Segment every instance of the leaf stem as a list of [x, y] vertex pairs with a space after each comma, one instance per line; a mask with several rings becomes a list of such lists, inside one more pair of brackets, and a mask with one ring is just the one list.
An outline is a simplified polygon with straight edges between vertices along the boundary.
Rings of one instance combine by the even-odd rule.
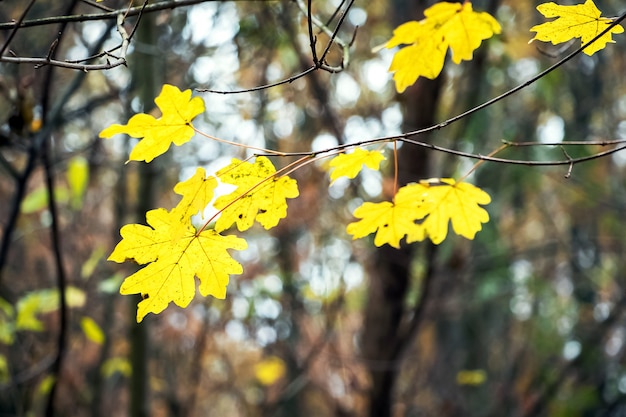
[[393, 145], [394, 165], [394, 195], [397, 193], [398, 189], [399, 166], [398, 162], [397, 141], [393, 141]]

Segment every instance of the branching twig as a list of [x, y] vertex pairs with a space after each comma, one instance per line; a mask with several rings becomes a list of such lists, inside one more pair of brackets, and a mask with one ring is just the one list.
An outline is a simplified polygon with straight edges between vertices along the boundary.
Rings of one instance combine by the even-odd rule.
[[[350, 0], [350, 2], [341, 14], [335, 30], [330, 35], [330, 39], [320, 59], [319, 64], [327, 71], [341, 71], [348, 66], [350, 54], [349, 53], [349, 48], [353, 41], [355, 35], [356, 37], [356, 32], [348, 43], [337, 37], [338, 32], [343, 23], [348, 12], [354, 3], [354, 0]], [[334, 67], [330, 67], [325, 63], [325, 59], [334, 43], [338, 44], [342, 49], [343, 55], [341, 65], [338, 70]], [[320, 26], [328, 33], [326, 26]]]
[[315, 37], [313, 33], [312, 10], [312, 0], [307, 0], [307, 23], [309, 38], [310, 46], [312, 57], [313, 62], [315, 67], [317, 67], [319, 60], [317, 56], [316, 45], [317, 38]]
[[[348, 66], [350, 57], [349, 49], [350, 44], [344, 41], [340, 38], [337, 35], [342, 25], [348, 10], [352, 7], [354, 0], [351, 0], [338, 22], [334, 30], [332, 30], [327, 26], [318, 18], [310, 13], [309, 12], [309, 8], [303, 4], [302, 0], [295, 0], [302, 13], [310, 20], [310, 22], [326, 34], [330, 39], [326, 47], [324, 52], [320, 58], [315, 64], [319, 68], [332, 73], [340, 72]], [[331, 66], [325, 63], [325, 58], [331, 48], [332, 44], [336, 44], [340, 46], [342, 50], [342, 61], [340, 66]]]
[[[330, 29], [320, 20], [312, 14], [311, 7], [311, 1], [308, 0], [306, 7], [301, 0], [295, 0], [302, 13], [307, 17], [308, 34], [309, 38], [313, 65], [305, 70], [288, 78], [272, 83], [251, 88], [227, 91], [204, 88], [199, 88], [195, 91], [203, 93], [228, 94], [239, 94], [259, 91], [290, 83], [298, 79], [302, 78], [319, 69], [332, 73], [337, 73], [343, 71], [348, 66], [349, 60], [349, 49], [354, 39], [354, 35], [348, 43], [338, 37], [338, 33], [343, 23], [348, 10], [352, 7], [354, 0], [351, 0], [346, 9], [342, 14], [334, 30]], [[317, 27], [322, 31], [326, 33], [330, 38], [321, 57], [318, 59], [316, 48], [317, 40], [313, 33], [313, 26]], [[328, 65], [325, 61], [326, 56], [329, 52], [333, 44], [339, 45], [342, 49], [342, 63], [338, 66], [334, 66]]]
[[104, 11], [107, 12], [112, 12], [115, 10], [111, 8], [91, 0], [80, 0], [84, 3]]
[[[41, 142], [37, 145], [41, 152], [48, 198], [48, 209], [52, 220], [50, 228], [52, 249], [55, 261], [57, 284], [59, 299], [59, 327], [57, 339], [56, 356], [51, 368], [51, 376], [54, 378], [49, 391], [45, 409], [45, 417], [53, 417], [56, 396], [66, 353], [66, 348], [68, 327], [66, 294], [67, 278], [64, 270], [57, 211], [54, 193], [54, 179], [51, 164], [52, 142], [52, 130], [48, 134], [40, 135]], [[49, 122], [50, 98], [55, 67], [49, 67], [44, 71], [43, 92], [41, 99], [42, 119]], [[60, 24], [56, 44], [61, 43], [68, 24]], [[66, 14], [72, 13], [79, 0], [73, 0], [66, 6]], [[49, 52], [49, 58], [53, 59], [56, 52], [56, 45]]]
[[[440, 152], [481, 161], [500, 163], [515, 165], [538, 166], [554, 166], [576, 164], [600, 158], [617, 152], [626, 149], [626, 141], [620, 140], [610, 142], [613, 143], [622, 143], [623, 145], [609, 150], [586, 156], [577, 158], [569, 158], [561, 160], [536, 161], [532, 160], [522, 160], [503, 158], [461, 151], [404, 137], [382, 137], [337, 146], [319, 151], [283, 153], [279, 156], [300, 157], [313, 157], [324, 154], [333, 153], [352, 148], [371, 145], [381, 143], [398, 141], [418, 146]], [[586, 145], [599, 145], [604, 146], [606, 142], [582, 142]], [[276, 153], [268, 153], [266, 154], [257, 154], [257, 156], [276, 156]], [[543, 145], [535, 142], [535, 146]], [[525, 146], [530, 146], [530, 143], [526, 143]], [[581, 143], [575, 142], [574, 144], [580, 145]], [[506, 147], [514, 145], [505, 145]]]
[[566, 150], [562, 145], [560, 148], [562, 151], [564, 155], [570, 162], [568, 170], [564, 177], [567, 179], [568, 179], [571, 177], [571, 173], [573, 169], [574, 164], [573, 160]]
[[281, 85], [291, 83], [299, 79], [304, 77], [310, 73], [318, 69], [315, 64], [304, 71], [300, 73], [283, 80], [273, 83], [246, 89], [237, 90], [229, 91], [208, 89], [200, 88], [196, 89], [197, 92], [202, 92], [220, 94], [226, 95], [229, 94], [236, 94], [254, 92], [271, 88]]
[[21, 24], [24, 20], [28, 12], [35, 2], [35, 0], [31, 0], [22, 13], [18, 19], [14, 22], [14, 26], [12, 30], [7, 39], [0, 49], [0, 57], [2, 56], [12, 41], [18, 30]]
[[57, 279], [57, 285], [59, 296], [59, 306], [60, 322], [57, 340], [57, 355], [52, 366], [52, 373], [55, 378], [49, 395], [46, 416], [54, 417], [53, 405], [55, 400], [55, 392], [60, 378], [60, 374], [66, 349], [68, 310], [66, 298], [66, 294], [67, 280], [63, 263], [56, 199], [55, 199], [53, 171], [51, 165], [50, 159], [51, 148], [46, 140], [42, 154], [48, 200], [48, 209], [51, 219], [50, 230], [52, 246], [52, 250], [54, 255]]
[[105, 13], [83, 14], [77, 15], [57, 16], [38, 19], [10, 22], [4, 23], [0, 23], [0, 31], [26, 27], [45, 26], [60, 23], [95, 21], [102, 21], [110, 19], [117, 19], [117, 16], [121, 13], [128, 17], [133, 16], [137, 16], [143, 13], [160, 11], [193, 5], [209, 1], [222, 1], [220, 0], [170, 0], [151, 4], [144, 6], [139, 6], [114, 10]]
[[[588, 156], [577, 158], [569, 158], [562, 160], [540, 161], [520, 160], [510, 159], [471, 153], [448, 148], [412, 139], [413, 137], [439, 130], [490, 106], [514, 94], [539, 80], [563, 65], [579, 54], [587, 47], [601, 37], [626, 18], [626, 11], [605, 29], [592, 39], [556, 63], [525, 82], [477, 106], [437, 124], [428, 127], [407, 132], [400, 135], [374, 138], [348, 144], [343, 144], [320, 151], [286, 153], [282, 156], [315, 156], [326, 153], [379, 143], [399, 141], [441, 152], [483, 161], [518, 165], [535, 166], [548, 166], [571, 165], [603, 157], [625, 149], [626, 145], [621, 146]], [[625, 144], [623, 140], [612, 140], [608, 141], [579, 141], [552, 143], [524, 142], [517, 143], [504, 141], [506, 146], [520, 146], [557, 145], [561, 146], [570, 145], [594, 145], [605, 146], [611, 144]]]
[[[36, 68], [49, 65], [71, 69], [75, 69], [83, 71], [106, 70], [114, 68], [122, 65], [126, 65], [126, 56], [128, 47], [130, 42], [130, 38], [123, 26], [125, 13], [119, 13], [117, 16], [117, 30], [120, 35], [122, 40], [120, 45], [112, 50], [98, 54], [95, 58], [104, 56], [109, 57], [114, 57], [115, 60], [100, 64], [86, 64], [80, 63], [94, 57], [87, 58], [79, 61], [64, 61], [53, 59], [51, 56], [56, 47], [56, 42], [52, 42], [48, 55], [44, 58], [28, 57], [0, 56], [0, 62], [16, 64], [34, 64]], [[112, 55], [111, 51], [120, 49], [120, 53], [116, 56]]]

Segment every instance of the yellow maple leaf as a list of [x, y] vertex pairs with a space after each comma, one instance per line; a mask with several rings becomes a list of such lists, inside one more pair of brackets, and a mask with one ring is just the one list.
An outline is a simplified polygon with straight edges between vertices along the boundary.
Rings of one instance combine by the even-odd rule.
[[211, 175], [207, 177], [204, 168], [198, 167], [195, 174], [187, 180], [177, 183], [173, 191], [183, 196], [181, 200], [174, 209], [183, 219], [189, 218], [205, 208], [212, 200], [214, 195], [214, 191], [217, 186], [217, 179]]
[[[557, 44], [568, 41], [574, 38], [581, 38], [581, 46], [590, 41], [608, 27], [612, 22], [611, 18], [601, 17], [601, 13], [592, 0], [588, 0], [583, 4], [569, 6], [559, 5], [551, 2], [538, 5], [537, 10], [548, 19], [554, 17], [558, 19], [531, 27], [530, 31], [536, 32], [536, 36], [530, 41], [538, 40]], [[592, 44], [582, 51], [589, 56], [606, 47], [606, 43], [613, 43], [612, 34], [624, 33], [624, 28], [620, 25], [616, 25]]]
[[412, 198], [405, 198], [405, 194], [398, 192], [394, 198], [393, 202], [386, 201], [378, 203], [365, 202], [359, 207], [355, 209], [354, 216], [361, 219], [361, 220], [349, 224], [346, 229], [347, 233], [353, 236], [353, 239], [361, 238], [373, 233], [376, 233], [374, 240], [374, 244], [379, 247], [386, 243], [396, 248], [400, 248], [400, 241], [407, 235], [417, 235], [421, 226], [415, 221], [423, 216], [419, 201]]
[[406, 236], [406, 242], [410, 243], [430, 238], [433, 243], [439, 244], [446, 238], [449, 224], [451, 221], [454, 232], [469, 239], [473, 239], [475, 235], [489, 219], [488, 214], [480, 205], [488, 204], [491, 200], [488, 194], [473, 185], [464, 182], [456, 183], [453, 179], [443, 178], [422, 181], [418, 183], [412, 183], [400, 188], [396, 194], [393, 202], [370, 203], [366, 202], [355, 210], [354, 216], [362, 220], [347, 225], [347, 231], [355, 239], [376, 233], [374, 242], [377, 247], [386, 243], [398, 249], [400, 241]]
[[356, 148], [353, 153], [341, 154], [335, 157], [330, 161], [329, 166], [332, 170], [330, 174], [331, 184], [339, 178], [344, 176], [351, 179], [357, 176], [364, 166], [374, 170], [378, 170], [381, 163], [385, 158], [381, 151], [370, 151], [360, 148]]
[[482, 224], [488, 222], [489, 218], [488, 213], [480, 205], [490, 204], [491, 198], [487, 193], [471, 184], [463, 182], [457, 183], [454, 179], [448, 178], [426, 180], [410, 184], [404, 187], [406, 194], [405, 199], [412, 195], [421, 201], [420, 206], [424, 219], [417, 233], [408, 234], [407, 243], [424, 240], [428, 236], [434, 244], [438, 244], [445, 240], [450, 222], [454, 231], [457, 234], [472, 240], [477, 232], [482, 229]]
[[401, 93], [421, 76], [431, 79], [437, 78], [443, 67], [448, 46], [451, 50], [453, 63], [459, 64], [463, 60], [471, 60], [473, 56], [473, 51], [478, 48], [483, 41], [501, 32], [501, 26], [491, 15], [485, 12], [477, 12], [473, 11], [471, 2], [459, 3], [439, 2], [424, 11], [424, 20], [404, 23], [395, 29], [392, 37], [385, 46], [391, 48], [401, 45], [409, 45], [397, 51], [388, 70], [394, 73], [393, 77], [396, 83], [396, 90]]
[[214, 230], [205, 230], [198, 234], [188, 218], [186, 222], [181, 223], [178, 213], [160, 209], [150, 210], [146, 215], [148, 226], [137, 224], [124, 225], [120, 231], [122, 238], [108, 259], [119, 263], [132, 258], [138, 263], [148, 265], [126, 278], [120, 289], [121, 294], [142, 294], [143, 300], [138, 304], [137, 321], [139, 322], [150, 312], [157, 314], [164, 310], [171, 301], [184, 308], [191, 302], [196, 292], [195, 276], [200, 279], [199, 291], [204, 296], [211, 295], [217, 298], [224, 298], [230, 274], [241, 274], [243, 270], [241, 265], [230, 256], [228, 249], [242, 250], [247, 247], [246, 241], [235, 236], [222, 236]]
[[204, 102], [200, 97], [191, 98], [191, 90], [180, 91], [177, 87], [165, 84], [155, 102], [163, 115], [157, 119], [151, 115], [142, 113], [132, 116], [126, 125], [114, 124], [101, 131], [99, 136], [103, 138], [110, 138], [117, 134], [126, 134], [135, 138], [142, 138], [130, 153], [129, 160], [150, 162], [158, 156], [166, 152], [172, 143], [179, 146], [187, 142], [193, 137], [195, 132], [191, 123], [194, 118], [205, 111]]
[[260, 156], [252, 163], [234, 158], [230, 165], [220, 170], [216, 174], [221, 182], [238, 186], [235, 190], [229, 194], [216, 199], [214, 207], [222, 212], [216, 223], [215, 230], [222, 231], [227, 229], [236, 223], [239, 231], [244, 231], [250, 228], [256, 219], [266, 230], [276, 226], [280, 220], [286, 216], [287, 205], [286, 198], [296, 198], [299, 194], [296, 181], [288, 176], [276, 176], [276, 169], [268, 158]]

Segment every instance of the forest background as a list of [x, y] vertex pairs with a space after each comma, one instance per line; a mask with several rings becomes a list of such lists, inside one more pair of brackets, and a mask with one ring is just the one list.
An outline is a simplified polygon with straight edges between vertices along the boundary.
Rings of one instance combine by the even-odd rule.
[[[150, 113], [163, 84], [225, 92], [254, 89], [240, 94], [199, 93], [208, 108], [193, 125], [220, 139], [287, 152], [306, 152], [432, 126], [525, 82], [579, 46], [571, 43], [557, 46], [534, 42], [529, 28], [544, 21], [533, 1], [476, 0], [473, 9], [491, 13], [502, 26], [502, 33], [482, 44], [471, 61], [447, 65], [436, 80], [422, 79], [399, 95], [387, 70], [394, 50], [375, 51], [401, 22], [421, 19], [429, 1], [312, 1], [313, 14], [332, 29], [341, 21], [336, 40], [349, 46], [349, 58], [335, 42], [326, 61], [331, 65], [348, 64], [338, 73], [317, 70], [293, 81], [289, 78], [312, 67], [305, 1], [194, 1], [137, 3], [122, 25], [132, 35], [127, 51], [121, 48], [116, 11], [128, 9], [128, 1], [0, 2], [0, 27], [5, 45], [0, 63], [0, 217], [2, 224], [0, 263], [0, 415], [143, 416], [453, 416], [618, 416], [626, 414], [624, 257], [625, 158], [622, 152], [582, 164], [545, 167], [484, 163], [472, 175], [470, 180], [491, 194], [490, 220], [472, 242], [454, 235], [439, 245], [425, 243], [377, 248], [367, 239], [352, 241], [344, 229], [361, 201], [387, 198], [394, 188], [392, 157], [380, 171], [364, 170], [355, 182], [338, 180], [329, 189], [325, 167], [313, 163], [294, 173], [301, 195], [289, 203], [287, 218], [269, 232], [254, 227], [245, 234], [249, 249], [236, 253], [245, 273], [231, 277], [226, 300], [197, 297], [186, 310], [173, 306], [136, 324], [136, 297], [119, 296], [119, 285], [134, 267], [107, 262], [123, 224], [144, 222], [147, 210], [176, 205], [173, 185], [191, 176], [198, 165], [212, 172], [251, 151], [199, 137], [148, 164], [127, 161], [132, 140], [119, 137], [104, 142], [98, 132], [139, 112]], [[475, 154], [488, 154], [506, 141], [534, 143], [507, 149], [497, 156], [538, 162], [583, 157], [608, 148], [591, 144], [564, 148], [551, 142], [626, 140], [626, 42], [616, 36], [616, 43], [591, 56], [581, 54], [512, 96], [418, 140]], [[435, 177], [457, 177], [468, 172], [476, 161], [406, 144], [397, 150], [400, 183]], [[607, 17], [623, 13], [621, 1], [595, 2]], [[12, 20], [35, 20], [57, 16], [71, 16], [13, 30]], [[27, 57], [76, 61], [66, 66], [30, 61]], [[320, 52], [330, 39], [325, 32], [316, 32]], [[81, 64], [102, 66], [81, 72]], [[268, 89], [255, 87], [291, 80]], [[115, 58], [126, 52], [127, 64]]]

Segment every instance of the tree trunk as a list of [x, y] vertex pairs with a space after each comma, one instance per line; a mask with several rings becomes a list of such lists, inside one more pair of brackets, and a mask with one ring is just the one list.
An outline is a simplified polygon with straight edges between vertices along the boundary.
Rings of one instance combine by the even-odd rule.
[[[385, 245], [374, 252], [369, 270], [370, 280], [362, 341], [363, 353], [371, 378], [369, 413], [370, 417], [384, 417], [392, 415], [393, 395], [396, 380], [401, 364], [403, 350], [414, 337], [419, 317], [412, 317], [411, 331], [406, 331], [404, 322], [410, 312], [404, 302], [410, 285], [411, 274], [410, 267], [417, 244], [398, 249]], [[435, 123], [435, 113], [439, 99], [442, 75], [434, 81], [422, 78], [413, 86], [407, 89], [399, 99], [403, 107], [404, 119], [403, 131], [408, 131], [430, 126]], [[399, 186], [429, 177], [431, 168], [428, 159], [429, 151], [415, 146], [403, 146], [398, 151], [399, 170], [398, 174]], [[414, 5], [407, 6], [404, 1], [398, 0], [392, 3], [394, 24], [400, 24], [412, 13], [414, 19], [420, 19], [426, 2], [421, 0]], [[419, 303], [424, 303], [430, 276], [426, 276], [422, 283], [422, 297]], [[428, 250], [425, 262], [431, 265], [435, 250]], [[411, 308], [414, 313], [422, 311], [423, 305]]]
[[[157, 35], [155, 16], [147, 14], [142, 16], [142, 20], [137, 32], [137, 44], [143, 47], [137, 47], [133, 57], [133, 83], [137, 94], [144, 108], [144, 112], [149, 112], [154, 105], [154, 99], [158, 94], [162, 83], [163, 73], [159, 71], [161, 60], [155, 53], [156, 49]], [[149, 344], [148, 329], [149, 318], [141, 323], [136, 323], [137, 303], [142, 299], [138, 296], [130, 298], [131, 308], [131, 318], [130, 341], [131, 347], [130, 360], [132, 368], [132, 374], [130, 382], [130, 417], [149, 417], [148, 362], [148, 348]], [[138, 222], [145, 223], [145, 213], [156, 206], [159, 177], [162, 171], [159, 167], [161, 161], [154, 161], [150, 163], [140, 163], [139, 168], [139, 189], [136, 208], [136, 217]]]

